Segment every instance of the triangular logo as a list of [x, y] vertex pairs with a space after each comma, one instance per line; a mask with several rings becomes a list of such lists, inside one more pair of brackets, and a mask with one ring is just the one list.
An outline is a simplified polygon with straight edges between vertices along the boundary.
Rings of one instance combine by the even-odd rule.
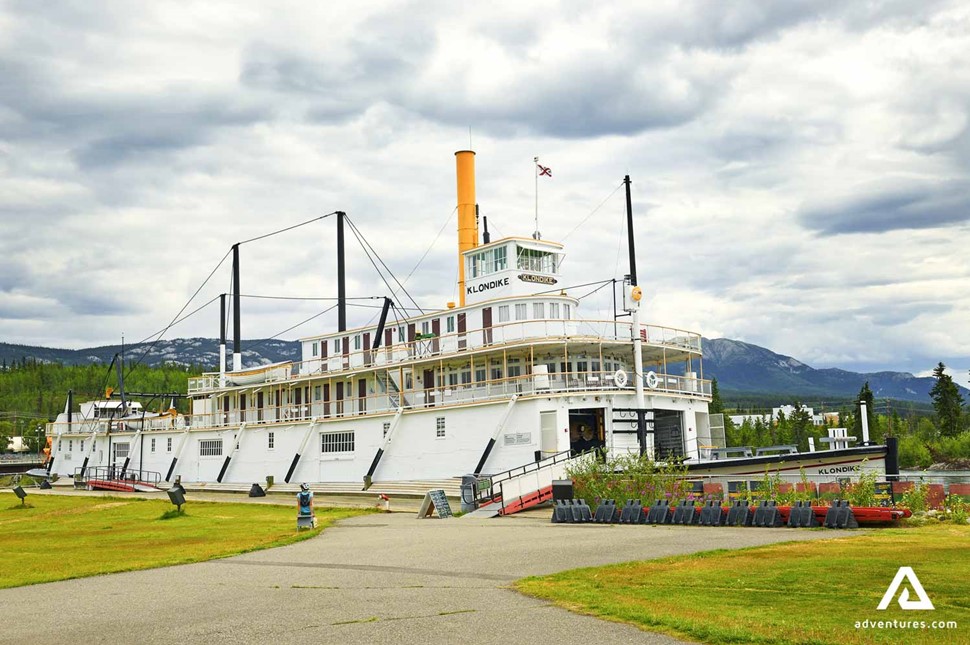
[[923, 588], [915, 573], [911, 567], [900, 567], [876, 610], [883, 610], [887, 608], [905, 579], [912, 588], [919, 600], [914, 602], [909, 600], [909, 589], [904, 588], [899, 596], [898, 603], [903, 610], [934, 610], [935, 608]]

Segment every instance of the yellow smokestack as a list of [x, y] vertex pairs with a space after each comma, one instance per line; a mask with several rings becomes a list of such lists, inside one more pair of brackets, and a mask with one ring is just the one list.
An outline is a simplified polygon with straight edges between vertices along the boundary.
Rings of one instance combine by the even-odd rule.
[[476, 214], [475, 173], [475, 152], [468, 150], [456, 151], [458, 231], [459, 251], [459, 300], [460, 306], [465, 306], [465, 272], [463, 252], [478, 246], [478, 230]]

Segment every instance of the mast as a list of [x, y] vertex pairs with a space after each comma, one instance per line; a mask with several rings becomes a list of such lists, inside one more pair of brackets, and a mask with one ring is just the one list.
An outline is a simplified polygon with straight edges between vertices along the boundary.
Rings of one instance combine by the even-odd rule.
[[635, 244], [634, 238], [631, 191], [631, 180], [628, 174], [624, 178], [626, 197], [627, 221], [628, 242], [630, 273], [632, 287], [638, 285], [636, 267]]
[[[628, 301], [632, 320], [631, 331], [633, 344], [634, 362], [634, 376], [636, 409], [642, 410], [645, 404], [642, 347], [642, 337], [640, 331], [640, 291], [637, 284], [635, 248], [632, 211], [631, 184], [630, 175], [625, 175], [624, 180], [626, 195], [627, 225], [631, 284], [629, 288]], [[643, 416], [638, 414], [638, 425], [644, 424]], [[641, 434], [644, 429], [637, 427]]]
[[239, 242], [232, 246], [233, 254], [233, 321], [234, 325], [233, 334], [234, 338], [233, 353], [233, 371], [238, 371], [242, 369], [241, 346], [240, 293], [240, 279]]
[[345, 269], [344, 228], [344, 220], [346, 216], [345, 212], [341, 211], [337, 211], [337, 270], [338, 292], [338, 331], [345, 331], [347, 327], [346, 316], [346, 292]]

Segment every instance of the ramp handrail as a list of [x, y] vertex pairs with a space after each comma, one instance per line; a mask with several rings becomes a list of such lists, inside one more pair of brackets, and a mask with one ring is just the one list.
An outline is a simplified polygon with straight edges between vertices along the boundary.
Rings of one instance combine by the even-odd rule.
[[[479, 485], [476, 491], [475, 501], [476, 505], [492, 502], [501, 496], [501, 484], [514, 478], [530, 473], [536, 472], [571, 459], [571, 450], [566, 450], [543, 459], [535, 461], [492, 475], [479, 476]], [[498, 486], [498, 494], [495, 493]]]
[[75, 468], [74, 478], [76, 482], [88, 480], [125, 482], [130, 484], [141, 483], [157, 486], [161, 479], [160, 472], [129, 468], [125, 469], [123, 478], [121, 466], [97, 466], [84, 469], [80, 467]]

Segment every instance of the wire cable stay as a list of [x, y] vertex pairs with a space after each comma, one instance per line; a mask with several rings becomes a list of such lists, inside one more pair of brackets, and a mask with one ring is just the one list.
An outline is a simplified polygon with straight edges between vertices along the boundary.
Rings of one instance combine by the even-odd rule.
[[375, 264], [371, 254], [377, 259], [401, 290], [415, 306], [418, 310], [423, 311], [420, 305], [411, 295], [400, 281], [396, 277], [380, 256], [359, 230], [351, 219], [347, 216], [347, 221], [362, 247], [377, 271], [388, 288], [392, 295], [392, 299], [396, 297], [397, 291], [391, 287]]
[[321, 216], [315, 217], [300, 223], [287, 227], [265, 234], [239, 242], [237, 243], [240, 245], [260, 240], [298, 228], [329, 217], [335, 215], [337, 211], [335, 211]]

